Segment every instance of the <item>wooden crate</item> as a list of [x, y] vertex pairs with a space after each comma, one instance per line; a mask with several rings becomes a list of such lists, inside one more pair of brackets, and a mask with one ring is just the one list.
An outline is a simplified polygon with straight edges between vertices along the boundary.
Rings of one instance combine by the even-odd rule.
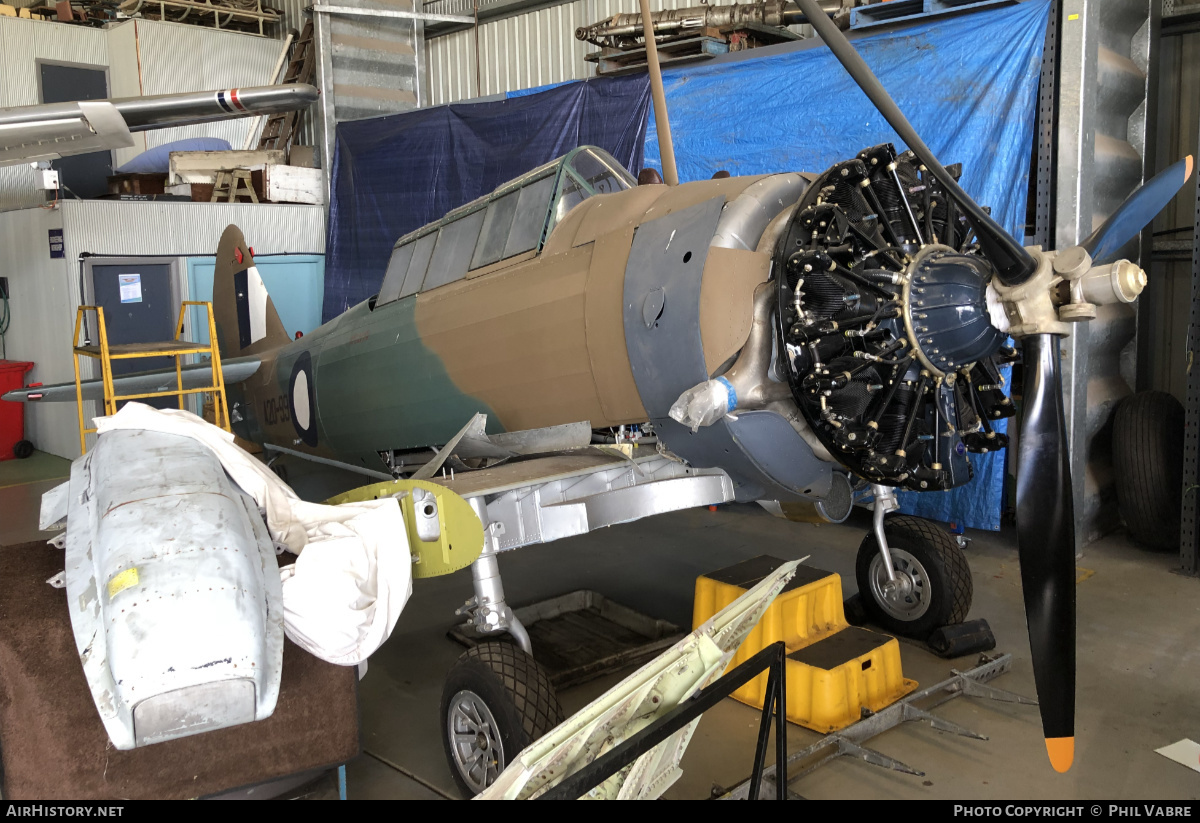
[[318, 169], [284, 165], [267, 165], [263, 173], [266, 198], [272, 202], [284, 203], [323, 204], [325, 200], [325, 190], [323, 172]]
[[222, 170], [245, 169], [261, 171], [268, 164], [285, 164], [285, 153], [281, 150], [254, 150], [252, 151], [213, 151], [171, 152], [169, 182], [173, 184], [181, 182], [211, 184], [215, 182], [216, 172]]
[[164, 194], [165, 190], [167, 175], [158, 173], [126, 173], [112, 175], [107, 178], [109, 195], [134, 194], [141, 195], [156, 194]]

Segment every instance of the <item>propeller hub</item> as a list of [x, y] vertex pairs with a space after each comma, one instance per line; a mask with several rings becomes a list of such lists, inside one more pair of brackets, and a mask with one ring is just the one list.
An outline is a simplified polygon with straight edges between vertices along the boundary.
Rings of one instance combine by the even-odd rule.
[[948, 246], [925, 246], [908, 268], [901, 302], [905, 329], [913, 350], [926, 368], [939, 377], [992, 355], [1003, 345], [1006, 336], [991, 323], [987, 302], [987, 287], [996, 271], [988, 260], [978, 255], [961, 254]]

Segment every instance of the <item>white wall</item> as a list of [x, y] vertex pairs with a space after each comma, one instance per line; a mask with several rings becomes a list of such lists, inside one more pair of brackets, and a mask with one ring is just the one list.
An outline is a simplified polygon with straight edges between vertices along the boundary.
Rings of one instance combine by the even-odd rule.
[[[109, 65], [108, 41], [104, 30], [56, 23], [0, 17], [0, 107], [32, 105], [40, 102], [38, 60], [105, 68]], [[37, 205], [44, 201], [44, 194], [36, 186], [37, 180], [36, 171], [27, 165], [0, 167], [0, 209], [20, 208]]]
[[[73, 317], [73, 295], [78, 291], [70, 286], [71, 267], [67, 259], [51, 259], [49, 255], [48, 231], [63, 226], [63, 213], [57, 210], [34, 208], [0, 213], [0, 275], [9, 278], [11, 323], [5, 342], [7, 359], [36, 362], [35, 369], [25, 377], [28, 382], [56, 383], [73, 380], [73, 369], [69, 358]], [[25, 417], [26, 436], [40, 448], [51, 443], [53, 453], [72, 458], [79, 453], [75, 404], [48, 404], [42, 407], [30, 407]]]
[[[0, 107], [35, 105], [40, 102], [38, 60], [107, 68], [110, 97], [127, 97], [269, 84], [282, 45], [278, 40], [175, 23], [152, 21], [129, 21], [104, 29], [0, 17]], [[134, 147], [113, 152], [116, 167], [144, 150], [186, 137], [208, 136], [224, 138], [239, 150], [254, 120], [250, 118], [137, 133]], [[23, 165], [0, 169], [0, 210], [29, 207], [43, 203], [44, 195], [36, 186], [35, 170]]]
[[[72, 382], [74, 378], [71, 345], [77, 306], [81, 303], [80, 284], [80, 254], [116, 256], [148, 255], [184, 257], [215, 253], [221, 232], [231, 223], [239, 226], [257, 255], [292, 253], [324, 254], [325, 237], [324, 207], [280, 204], [225, 204], [174, 202], [64, 201], [57, 210], [36, 208], [0, 213], [0, 275], [9, 277], [13, 320], [6, 340], [8, 357], [38, 363], [28, 380], [47, 384]], [[37, 448], [68, 458], [79, 456], [78, 427], [75, 403], [31, 403], [26, 412], [27, 433]], [[49, 256], [48, 229], [63, 228], [65, 258], [52, 260]], [[90, 373], [90, 360], [81, 362], [86, 376]]]
[[[110, 40], [113, 75], [120, 74], [122, 83], [128, 83], [126, 96], [149, 95], [267, 85], [273, 82], [271, 75], [281, 50], [281, 43], [273, 39], [182, 24], [138, 20], [125, 22], [106, 31], [110, 37], [128, 42], [128, 30], [133, 29], [136, 46], [135, 61], [128, 60], [129, 49], [120, 49]], [[171, 128], [140, 133], [148, 149], [184, 138], [204, 136], [227, 139], [235, 149], [240, 149], [255, 118], [245, 118], [200, 125]], [[136, 153], [135, 149], [117, 151], [118, 166]]]

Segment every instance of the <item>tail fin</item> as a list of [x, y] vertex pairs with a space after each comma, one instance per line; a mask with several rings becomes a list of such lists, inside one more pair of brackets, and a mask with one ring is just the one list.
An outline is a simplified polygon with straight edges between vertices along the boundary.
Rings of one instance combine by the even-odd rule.
[[239, 228], [230, 224], [222, 234], [217, 251], [213, 287], [213, 309], [222, 359], [256, 354], [287, 344], [290, 338], [279, 317], [254, 263], [253, 256]]

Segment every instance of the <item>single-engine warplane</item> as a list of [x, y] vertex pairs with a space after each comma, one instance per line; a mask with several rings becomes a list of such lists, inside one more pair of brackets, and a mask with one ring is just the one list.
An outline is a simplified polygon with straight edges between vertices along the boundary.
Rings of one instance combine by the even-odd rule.
[[[992, 422], [1015, 413], [998, 380], [1000, 364], [1018, 355], [1007, 339], [1016, 338], [1026, 363], [1017, 488], [1019, 551], [1035, 677], [1048, 753], [1055, 769], [1069, 769], [1074, 753], [1075, 619], [1072, 497], [1061, 389], [1059, 340], [1101, 304], [1134, 301], [1146, 283], [1143, 270], [1116, 255], [1165, 206], [1193, 172], [1190, 156], [1144, 184], [1081, 245], [1057, 251], [1021, 247], [958, 185], [959, 169], [940, 165], [854, 49], [813, 0], [798, 0], [816, 30], [909, 148], [875, 145], [819, 174], [788, 173], [642, 186], [602, 150], [583, 146], [397, 240], [378, 294], [297, 341], [288, 338], [238, 228], [227, 228], [217, 252], [214, 309], [236, 433], [275, 449], [386, 477], [437, 475], [470, 502], [486, 528], [485, 552], [472, 564], [476, 596], [464, 608], [481, 631], [509, 631], [528, 652], [529, 638], [504, 601], [495, 553], [673, 509], [737, 499], [786, 512], [808, 505], [835, 522], [850, 513], [853, 483], [869, 484], [875, 497], [875, 529], [859, 556], [857, 580], [871, 617], [888, 629], [917, 636], [966, 617], [972, 590], [965, 560], [949, 535], [885, 515], [895, 507], [894, 489], [945, 490], [969, 482], [970, 454], [1006, 446]], [[657, 453], [632, 459], [588, 448], [595, 431], [634, 431], [657, 438]], [[161, 376], [115, 377], [119, 393], [154, 390]], [[478, 792], [490, 778], [470, 771], [474, 749], [459, 761], [461, 776]], [[74, 384], [32, 390], [44, 400], [75, 400]], [[199, 366], [189, 377], [198, 386], [208, 371]]]

